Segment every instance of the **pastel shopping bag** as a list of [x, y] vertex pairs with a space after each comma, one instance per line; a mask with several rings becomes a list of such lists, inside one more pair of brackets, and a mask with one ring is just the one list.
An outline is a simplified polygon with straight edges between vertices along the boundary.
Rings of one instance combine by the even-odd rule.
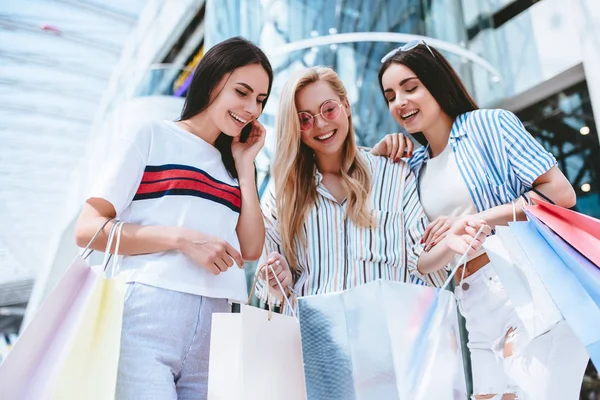
[[[97, 326], [92, 321], [104, 313], [111, 314], [113, 319], [120, 313], [122, 316], [122, 303], [121, 291], [117, 282], [107, 284], [103, 267], [90, 267], [82, 256], [78, 255], [38, 310], [0, 367], [0, 397], [4, 400], [77, 399], [114, 399], [114, 383], [116, 379], [116, 365], [104, 365], [108, 370], [96, 367], [98, 357], [106, 355], [110, 359], [112, 354], [119, 351], [118, 342], [116, 348], [107, 349], [103, 344], [110, 342], [114, 346], [114, 340], [102, 338], [98, 343], [103, 342], [98, 353], [90, 361], [90, 365], [78, 363], [79, 372], [69, 378], [73, 371], [74, 360], [84, 358], [79, 353], [82, 349], [80, 343], [95, 335], [94, 331], [90, 336], [90, 326]], [[79, 385], [74, 379], [96, 382], [83, 390], [69, 393], [64, 382]], [[109, 310], [99, 304], [112, 306], [117, 301], [116, 310]], [[105, 296], [105, 287], [113, 287], [107, 291], [112, 294]], [[110, 318], [101, 320], [98, 326], [102, 326]], [[103, 225], [91, 241], [90, 245], [104, 227]], [[111, 239], [117, 225], [116, 223], [111, 231]], [[120, 336], [120, 329], [115, 333]], [[88, 351], [87, 356], [93, 355]], [[99, 397], [102, 393], [107, 396]]]
[[450, 400], [466, 398], [455, 298], [451, 292], [413, 284], [378, 280], [341, 292], [298, 298], [302, 346], [308, 399], [348, 400], [379, 399], [404, 399], [419, 400], [431, 399]]
[[552, 247], [557, 254], [563, 261], [570, 271], [577, 279], [598, 307], [600, 307], [600, 269], [593, 263], [539, 220], [527, 211], [530, 219], [536, 228], [540, 233]]
[[495, 235], [488, 237], [483, 244], [487, 254], [522, 322], [530, 338], [537, 337], [547, 332], [555, 325], [563, 319], [562, 315], [555, 304], [534, 267], [511, 230], [509, 226], [497, 226]]
[[514, 222], [509, 224], [512, 230], [557, 306], [577, 337], [585, 346], [595, 366], [600, 368], [600, 308], [575, 274], [572, 273], [572, 269], [581, 268], [575, 263], [571, 264], [561, 258], [551, 243], [546, 240], [545, 235], [555, 235], [549, 228], [540, 223], [534, 222], [535, 217], [531, 215], [530, 221], [522, 222]]
[[99, 275], [97, 283], [85, 309], [84, 314], [73, 340], [71, 349], [57, 380], [55, 388], [52, 393], [52, 398], [63, 400], [71, 399], [102, 400], [114, 399], [120, 350], [120, 342], [125, 290], [124, 280], [117, 278], [105, 279], [103, 268], [93, 267], [95, 273]]
[[[240, 313], [214, 313], [212, 319], [208, 388], [208, 400], [252, 400], [256, 399], [267, 400], [306, 400], [299, 324], [296, 317], [279, 314], [242, 304]], [[250, 298], [256, 285], [256, 280]]]
[[600, 220], [591, 217], [562, 207], [545, 202], [540, 200], [536, 200], [536, 205], [526, 207], [527, 212], [534, 216], [551, 229], [565, 241], [576, 249], [598, 267], [600, 267]]

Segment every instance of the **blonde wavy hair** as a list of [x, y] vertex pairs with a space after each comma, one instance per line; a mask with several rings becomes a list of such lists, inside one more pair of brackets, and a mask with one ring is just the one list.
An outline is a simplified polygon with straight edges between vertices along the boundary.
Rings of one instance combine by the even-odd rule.
[[[298, 255], [294, 248], [294, 240], [298, 240], [306, 246], [306, 237], [301, 231], [309, 210], [315, 203], [317, 195], [315, 180], [316, 166], [313, 151], [302, 142], [297, 108], [295, 102], [297, 92], [309, 85], [319, 81], [326, 82], [341, 99], [341, 103], [349, 108], [346, 89], [336, 73], [330, 68], [318, 66], [303, 70], [288, 80], [281, 92], [278, 111], [276, 153], [271, 172], [274, 181], [277, 215], [283, 249], [289, 261], [292, 271], [297, 272]], [[351, 115], [349, 112], [349, 131], [343, 147], [341, 175], [343, 188], [347, 194], [347, 207], [345, 217], [357, 225], [368, 228], [373, 226], [371, 212], [368, 206], [368, 198], [371, 186], [371, 179], [367, 161], [358, 152]]]

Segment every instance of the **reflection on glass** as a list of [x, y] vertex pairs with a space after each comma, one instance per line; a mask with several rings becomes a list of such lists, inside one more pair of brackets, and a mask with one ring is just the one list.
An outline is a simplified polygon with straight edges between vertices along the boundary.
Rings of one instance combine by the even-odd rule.
[[598, 133], [594, 120], [587, 84], [583, 82], [526, 109], [518, 113], [527, 128], [557, 159], [559, 168], [563, 171], [576, 190], [578, 200], [575, 209], [586, 214], [600, 218], [600, 157]]

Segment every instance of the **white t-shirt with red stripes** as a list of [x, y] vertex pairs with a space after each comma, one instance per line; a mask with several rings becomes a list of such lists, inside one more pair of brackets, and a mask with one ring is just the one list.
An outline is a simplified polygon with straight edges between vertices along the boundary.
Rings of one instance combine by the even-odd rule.
[[[224, 239], [239, 251], [240, 247], [236, 231], [241, 204], [240, 189], [237, 181], [230, 176], [223, 165], [220, 152], [214, 147], [200, 138], [182, 129], [169, 120], [147, 123], [134, 133], [120, 137], [115, 141], [89, 197], [102, 198], [110, 202], [116, 210], [118, 219], [133, 224], [157, 226], [181, 226]], [[235, 265], [224, 272], [215, 276], [203, 267], [196, 264], [178, 250], [159, 253], [122, 257], [119, 265], [120, 271], [131, 270], [130, 280], [161, 288], [209, 297], [245, 301], [247, 296], [245, 273]]]

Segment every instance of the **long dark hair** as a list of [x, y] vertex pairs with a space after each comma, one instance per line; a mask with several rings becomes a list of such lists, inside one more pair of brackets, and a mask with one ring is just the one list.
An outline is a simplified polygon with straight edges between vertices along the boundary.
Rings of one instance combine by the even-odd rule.
[[461, 114], [478, 109], [479, 107], [470, 95], [456, 72], [444, 56], [434, 48], [430, 46], [431, 53], [426, 45], [420, 45], [410, 50], [404, 51], [399, 51], [381, 65], [378, 77], [382, 95], [384, 90], [382, 83], [382, 78], [384, 73], [391, 65], [395, 63], [404, 65], [414, 72], [418, 78], [432, 95], [444, 112], [454, 120]]
[[[180, 120], [186, 120], [205, 110], [210, 104], [211, 94], [224, 75], [232, 72], [238, 68], [254, 64], [259, 64], [265, 69], [269, 78], [269, 84], [267, 96], [262, 103], [263, 111], [271, 90], [273, 78], [273, 73], [271, 65], [267, 57], [261, 49], [249, 41], [241, 37], [233, 37], [217, 44], [206, 52], [195, 69], [190, 87], [187, 94]], [[238, 177], [231, 150], [232, 137], [222, 133], [217, 138], [214, 145], [221, 154], [222, 160], [229, 174], [234, 178]]]

